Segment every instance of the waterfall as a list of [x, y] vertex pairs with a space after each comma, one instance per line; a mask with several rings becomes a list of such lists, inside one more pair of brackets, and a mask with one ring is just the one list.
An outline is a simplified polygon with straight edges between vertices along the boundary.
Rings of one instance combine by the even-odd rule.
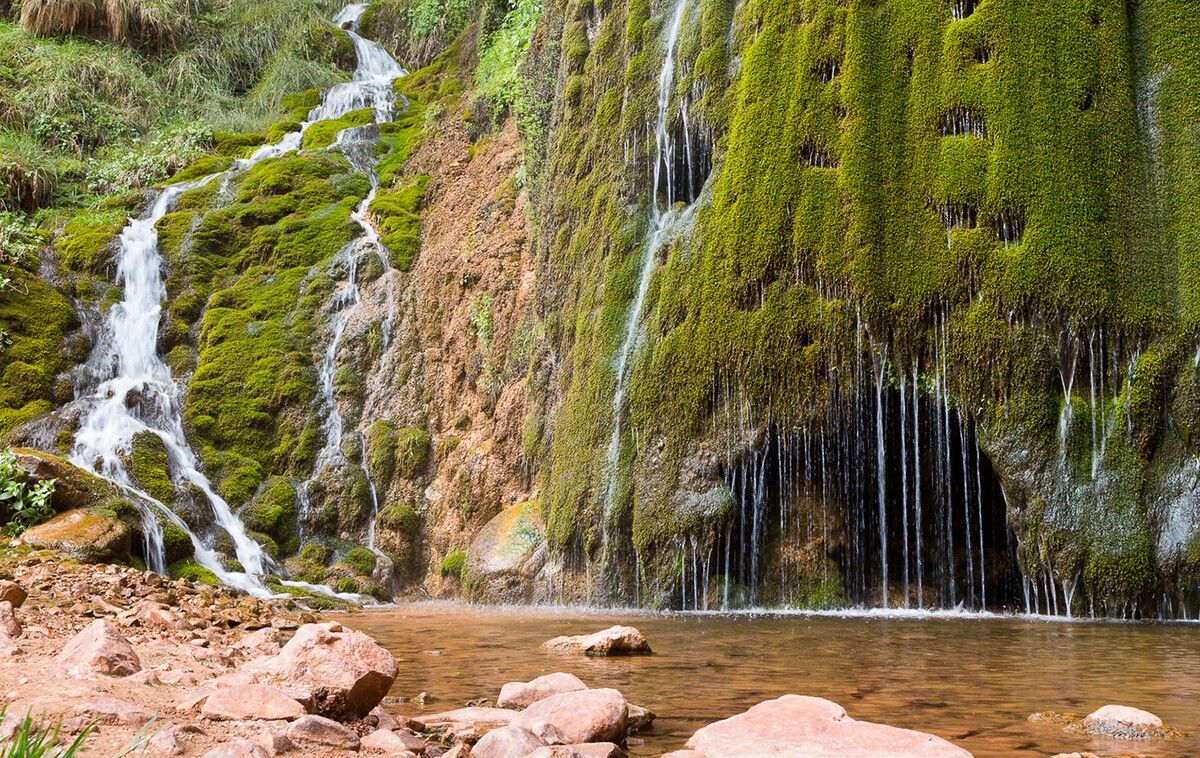
[[[181, 390], [156, 347], [166, 289], [162, 273], [166, 264], [159, 249], [156, 225], [184, 192], [219, 179], [222, 194], [228, 194], [234, 173], [300, 148], [303, 130], [317, 121], [337, 118], [354, 109], [372, 106], [380, 120], [391, 120], [394, 109], [393, 81], [406, 72], [379, 46], [349, 31], [359, 57], [353, 82], [335, 85], [307, 118], [300, 131], [285, 136], [279, 143], [258, 148], [249, 158], [236, 161], [229, 171], [162, 189], [144, 217], [132, 220], [119, 236], [117, 282], [123, 286], [123, 300], [111, 308], [103, 335], [86, 364], [86, 385], [78, 394], [84, 412], [70, 457], [74, 464], [110, 480], [132, 495], [142, 515], [148, 567], [165, 573], [166, 563], [161, 516], [188, 534], [195, 552], [195, 560], [224, 583], [261, 597], [272, 594], [258, 577], [277, 568], [204, 475], [183, 427]], [[226, 571], [220, 557], [165, 504], [135, 488], [125, 461], [133, 447], [133, 436], [143, 432], [155, 433], [166, 446], [174, 481], [191, 484], [207, 498], [216, 524], [228, 534], [245, 573]], [[366, 209], [376, 189], [372, 171], [372, 192], [353, 216], [364, 230], [363, 239], [376, 246], [376, 254], [387, 264], [374, 232], [366, 218]], [[354, 26], [367, 6], [359, 3], [341, 10], [334, 22]], [[350, 291], [339, 295], [357, 303], [353, 256], [350, 265]], [[340, 416], [326, 420], [327, 446], [334, 427], [340, 432]], [[332, 361], [345, 323], [339, 318]], [[328, 589], [293, 583], [330, 594]], [[332, 393], [332, 372], [327, 387]], [[326, 388], [324, 370], [321, 387]]]
[[[665, 60], [660, 72], [655, 133], [655, 162], [653, 172], [653, 208], [651, 218], [652, 230], [642, 252], [642, 259], [636, 294], [627, 315], [625, 333], [616, 364], [616, 389], [613, 400], [613, 428], [605, 459], [604, 516], [605, 523], [616, 507], [617, 470], [619, 463], [623, 408], [628, 382], [628, 361], [635, 351], [640, 333], [641, 317], [659, 252], [680, 221], [688, 215], [687, 211], [677, 212], [673, 207], [675, 189], [673, 176], [674, 148], [669, 131], [669, 120], [675, 74], [675, 57], [678, 38], [688, 0], [677, 0], [667, 27]], [[665, 180], [665, 205], [660, 206], [657, 190]]]

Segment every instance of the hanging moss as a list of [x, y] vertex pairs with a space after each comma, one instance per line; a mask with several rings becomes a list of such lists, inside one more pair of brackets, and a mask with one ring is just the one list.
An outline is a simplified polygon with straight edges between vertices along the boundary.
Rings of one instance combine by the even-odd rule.
[[145, 431], [134, 435], [128, 468], [135, 483], [148, 494], [163, 503], [168, 504], [172, 501], [174, 494], [174, 485], [171, 479], [168, 451], [162, 439], [156, 433]]
[[418, 212], [424, 196], [424, 189], [429, 176], [418, 176], [397, 190], [377, 195], [370, 204], [369, 211], [378, 218], [382, 241], [391, 253], [392, 266], [406, 272], [410, 270], [420, 248], [421, 219]]
[[364, 126], [374, 121], [374, 110], [370, 108], [365, 108], [356, 111], [352, 111], [337, 119], [319, 122], [309, 127], [304, 134], [302, 146], [304, 150], [314, 150], [330, 146], [334, 143], [339, 132], [347, 128]]
[[10, 344], [0, 352], [0, 437], [14, 428], [54, 408], [53, 385], [54, 377], [68, 366], [63, 347], [64, 335], [75, 323], [76, 318], [66, 298], [37, 277], [28, 277], [24, 279], [25, 293], [9, 290], [0, 292], [0, 330], [7, 334]]

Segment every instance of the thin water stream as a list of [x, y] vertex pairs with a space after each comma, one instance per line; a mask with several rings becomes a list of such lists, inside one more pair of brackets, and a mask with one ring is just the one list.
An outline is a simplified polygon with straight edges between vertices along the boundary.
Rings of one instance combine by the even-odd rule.
[[[411, 703], [388, 707], [396, 713], [438, 712], [477, 698], [495, 698], [502, 684], [557, 671], [572, 672], [593, 687], [610, 686], [659, 715], [652, 729], [630, 740], [634, 756], [657, 756], [681, 746], [698, 727], [742, 712], [760, 701], [791, 693], [823, 697], [841, 704], [851, 717], [930, 732], [951, 740], [981, 758], [1049, 755], [1086, 750], [1104, 756], [1136, 754], [1154, 757], [1200, 755], [1200, 638], [1194, 625], [1066, 622], [1037, 618], [904, 612], [819, 615], [610, 614], [577, 609], [490, 608], [431, 603], [408, 605], [350, 616], [342, 621], [373, 636], [397, 657], [401, 670], [391, 695], [410, 699], [424, 692], [433, 699], [423, 707]], [[1068, 734], [1058, 725], [1028, 722], [1028, 715], [1045, 710], [1085, 714], [1109, 702], [1147, 709], [1193, 737], [1174, 743], [1125, 743]], [[636, 625], [648, 638], [656, 654], [630, 658], [591, 658], [544, 651], [540, 644], [554, 636], [594, 631], [616, 623]]]

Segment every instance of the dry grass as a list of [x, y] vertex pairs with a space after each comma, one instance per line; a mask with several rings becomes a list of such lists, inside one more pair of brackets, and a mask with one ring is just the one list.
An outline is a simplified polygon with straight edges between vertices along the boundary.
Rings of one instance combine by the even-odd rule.
[[28, 31], [39, 36], [56, 36], [74, 34], [101, 36], [115, 42], [153, 42], [161, 46], [163, 42], [174, 44], [178, 33], [199, 10], [199, 0], [22, 0], [20, 23]]
[[65, 34], [88, 33], [94, 29], [100, 17], [99, 10], [96, 0], [22, 0], [21, 9], [20, 24], [31, 33], [41, 36], [53, 36]]

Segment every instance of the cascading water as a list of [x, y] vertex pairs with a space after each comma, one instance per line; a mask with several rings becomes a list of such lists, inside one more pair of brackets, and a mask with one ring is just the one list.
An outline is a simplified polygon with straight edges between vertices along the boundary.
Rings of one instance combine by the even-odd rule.
[[[616, 365], [616, 388], [613, 401], [613, 427], [605, 458], [604, 515], [606, 522], [616, 508], [618, 496], [617, 485], [624, 402], [628, 383], [628, 364], [637, 347], [641, 330], [641, 317], [659, 253], [681, 224], [691, 217], [692, 205], [680, 211], [675, 208], [674, 166], [676, 150], [669, 127], [676, 69], [675, 56], [679, 34], [689, 0], [676, 0], [667, 28], [664, 63], [660, 72], [655, 131], [655, 162], [653, 172], [654, 201], [651, 217], [652, 230], [643, 248], [638, 287], [626, 319], [626, 329]], [[664, 197], [661, 206], [658, 190], [661, 186]]]
[[[142, 514], [147, 566], [161, 573], [166, 570], [162, 517], [189, 534], [198, 563], [215, 574], [220, 581], [261, 597], [271, 594], [258, 577], [276, 567], [199, 468], [198, 460], [186, 437], [182, 421], [180, 389], [156, 346], [166, 289], [162, 275], [164, 262], [158, 246], [157, 222], [169, 212], [180, 195], [210, 181], [221, 181], [221, 194], [229, 194], [235, 173], [299, 148], [304, 129], [319, 121], [337, 118], [359, 108], [372, 107], [381, 122], [394, 117], [394, 80], [406, 72], [378, 45], [350, 31], [359, 58], [353, 81], [332, 87], [297, 132], [289, 134], [276, 144], [262, 147], [247, 159], [237, 161], [229, 171], [162, 189], [146, 216], [130, 222], [119, 238], [118, 282], [123, 283], [124, 299], [111, 309], [103, 336], [86, 365], [86, 381], [76, 397], [85, 410], [70, 459], [78, 465], [112, 481], [131, 494]], [[167, 448], [173, 480], [195, 486], [209, 502], [215, 523], [229, 535], [244, 573], [226, 571], [221, 557], [167, 506], [135, 487], [126, 464], [136, 434], [148, 432], [157, 435]], [[332, 399], [332, 372], [345, 323], [359, 298], [355, 275], [357, 257], [347, 250], [349, 281], [335, 304], [339, 314], [322, 372], [322, 393]], [[371, 245], [387, 270], [389, 263], [365, 214], [377, 188], [371, 164], [354, 163], [372, 178], [372, 190], [353, 216], [363, 229], [363, 237], [351, 247], [356, 251]], [[340, 450], [341, 418], [335, 401], [325, 429], [327, 441], [322, 460], [333, 445]], [[333, 20], [340, 25], [355, 26], [367, 5], [357, 4], [346, 7]], [[342, 147], [352, 163], [369, 154], [373, 139], [365, 151]], [[328, 593], [328, 588], [292, 583]]]

